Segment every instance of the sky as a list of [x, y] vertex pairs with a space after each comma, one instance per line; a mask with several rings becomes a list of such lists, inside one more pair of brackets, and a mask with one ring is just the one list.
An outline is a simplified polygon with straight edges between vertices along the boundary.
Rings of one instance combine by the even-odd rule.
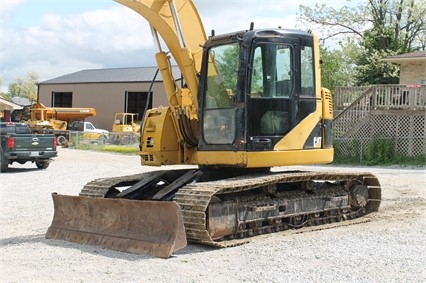
[[[82, 70], [93, 69], [135, 67], [155, 66], [155, 49], [148, 23], [144, 18], [130, 9], [112, 0], [1, 0], [0, 4], [1, 12], [0, 41], [1, 90], [6, 92], [9, 84], [19, 78], [26, 78], [30, 71], [39, 74], [40, 82]], [[270, 27], [300, 28], [305, 30], [309, 28], [298, 24], [297, 19], [300, 4], [311, 6], [317, 4], [342, 5], [345, 1], [307, 0], [193, 0], [203, 22], [207, 35], [213, 28], [217, 34], [250, 28], [250, 22], [255, 22], [255, 28]]]

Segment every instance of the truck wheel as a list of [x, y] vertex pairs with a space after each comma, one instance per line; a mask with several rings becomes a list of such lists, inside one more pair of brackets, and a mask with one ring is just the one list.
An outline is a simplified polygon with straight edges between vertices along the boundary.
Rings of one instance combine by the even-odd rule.
[[36, 161], [35, 163], [38, 169], [45, 169], [49, 167], [49, 162], [43, 161]]
[[0, 160], [1, 165], [0, 172], [6, 172], [8, 170], [8, 166], [9, 164], [7, 159], [5, 157], [4, 159], [3, 151], [0, 152], [1, 153]]
[[129, 142], [129, 136], [125, 135], [127, 136], [122, 136], [120, 140], [120, 144], [123, 145], [127, 145], [131, 144]]
[[62, 135], [57, 137], [57, 142], [58, 144], [63, 146], [64, 145], [67, 143], [67, 139], [63, 136]]
[[104, 145], [105, 144], [107, 140], [105, 136], [100, 136], [98, 139], [98, 144], [100, 145]]
[[1, 162], [1, 165], [0, 172], [6, 172], [8, 169], [8, 163], [5, 163]]

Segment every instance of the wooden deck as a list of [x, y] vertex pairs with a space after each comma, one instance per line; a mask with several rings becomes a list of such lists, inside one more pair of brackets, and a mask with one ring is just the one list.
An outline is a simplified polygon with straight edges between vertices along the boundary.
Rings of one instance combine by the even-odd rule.
[[[333, 96], [334, 102], [335, 116], [333, 122], [334, 139], [341, 145], [355, 140], [365, 144], [365, 149], [368, 143], [374, 139], [386, 139], [391, 140], [394, 145], [395, 152], [405, 155], [413, 156], [426, 154], [425, 120], [426, 90], [426, 85], [375, 85], [367, 87], [337, 87]], [[340, 151], [344, 151], [348, 149], [340, 149]]]

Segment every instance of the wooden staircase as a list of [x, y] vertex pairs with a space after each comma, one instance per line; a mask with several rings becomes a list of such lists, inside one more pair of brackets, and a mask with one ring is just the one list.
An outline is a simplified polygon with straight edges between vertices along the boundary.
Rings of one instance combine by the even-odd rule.
[[415, 155], [426, 154], [426, 127], [425, 125], [426, 85], [373, 85], [368, 87], [345, 87], [340, 89], [336, 89], [333, 99], [335, 104], [333, 108], [339, 111], [335, 116], [333, 120], [333, 127], [334, 139], [344, 146], [348, 146], [353, 141], [357, 139], [364, 149], [372, 139], [389, 139], [395, 145], [395, 151], [404, 155]]

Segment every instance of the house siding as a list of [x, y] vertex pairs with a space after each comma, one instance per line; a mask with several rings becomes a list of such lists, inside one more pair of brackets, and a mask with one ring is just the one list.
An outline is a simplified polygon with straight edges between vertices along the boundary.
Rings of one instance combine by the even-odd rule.
[[402, 62], [400, 65], [400, 84], [426, 84], [426, 60], [423, 60], [423, 62], [416, 62], [410, 61]]

